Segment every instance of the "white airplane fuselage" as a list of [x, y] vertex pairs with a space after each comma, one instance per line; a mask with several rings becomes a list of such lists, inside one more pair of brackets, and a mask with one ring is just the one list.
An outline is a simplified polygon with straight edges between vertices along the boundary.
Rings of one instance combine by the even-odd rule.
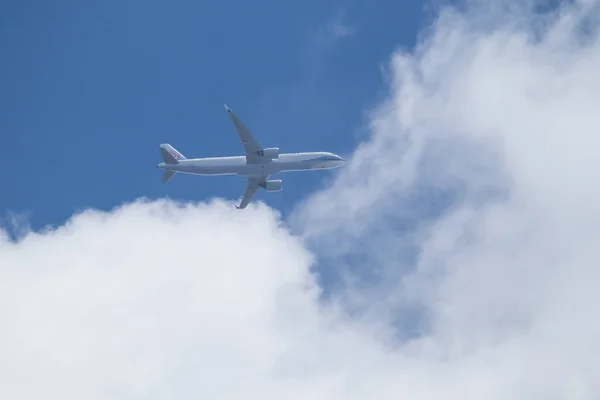
[[329, 169], [339, 167], [345, 163], [343, 158], [335, 154], [327, 152], [313, 152], [309, 153], [287, 153], [279, 154], [278, 158], [270, 160], [269, 162], [257, 164], [248, 164], [245, 156], [218, 157], [187, 159], [181, 160], [176, 164], [159, 163], [157, 167], [163, 169], [181, 173], [197, 175], [236, 175], [249, 176], [272, 175], [283, 172], [292, 171], [299, 171]]
[[240, 142], [244, 148], [244, 155], [224, 157], [197, 158], [189, 159], [184, 156], [169, 143], [160, 144], [159, 149], [163, 162], [156, 166], [164, 170], [162, 182], [167, 183], [178, 173], [197, 175], [237, 175], [246, 177], [246, 187], [240, 203], [236, 208], [241, 209], [246, 208], [259, 188], [263, 188], [266, 192], [278, 192], [282, 190], [282, 179], [269, 180], [270, 176], [283, 172], [294, 171], [322, 170], [339, 167], [345, 164], [344, 158], [329, 152], [287, 153], [281, 154], [278, 147], [264, 147], [257, 141], [235, 113], [228, 106], [224, 105], [237, 132]]

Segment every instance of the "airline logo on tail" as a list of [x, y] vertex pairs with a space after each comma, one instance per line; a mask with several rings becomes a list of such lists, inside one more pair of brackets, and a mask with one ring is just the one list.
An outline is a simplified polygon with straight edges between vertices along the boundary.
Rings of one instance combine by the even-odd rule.
[[168, 144], [160, 144], [160, 151], [164, 161], [167, 164], [178, 164], [179, 161], [186, 160], [186, 158], [172, 146]]
[[185, 157], [174, 148], [171, 146], [169, 146], [168, 151], [177, 161], [185, 160]]

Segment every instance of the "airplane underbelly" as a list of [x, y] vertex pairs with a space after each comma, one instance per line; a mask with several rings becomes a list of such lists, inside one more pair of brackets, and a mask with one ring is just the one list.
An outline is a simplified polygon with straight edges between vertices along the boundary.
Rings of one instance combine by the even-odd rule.
[[264, 165], [256, 164], [243, 164], [245, 165], [227, 166], [214, 166], [201, 168], [203, 174], [216, 175], [227, 175], [236, 174], [246, 176], [252, 176], [266, 174], [274, 174], [273, 169], [268, 167]]
[[235, 174], [239, 172], [240, 168], [239, 166], [198, 166], [188, 171], [193, 174], [208, 175], [226, 175]]
[[311, 163], [303, 162], [294, 162], [292, 163], [287, 163], [281, 166], [280, 170], [283, 171], [300, 171], [312, 169], [314, 168], [312, 164]]
[[272, 175], [277, 173], [281, 171], [281, 168], [273, 163], [268, 163], [264, 164], [248, 164], [244, 166], [239, 173], [241, 175], [255, 176], [258, 175]]
[[303, 162], [289, 162], [291, 163], [275, 162], [260, 164], [224, 165], [216, 166], [196, 166], [185, 172], [202, 175], [227, 175], [236, 174], [244, 176], [271, 175], [286, 171], [299, 171], [315, 169], [320, 169], [324, 167], [326, 163], [318, 163], [302, 161]]

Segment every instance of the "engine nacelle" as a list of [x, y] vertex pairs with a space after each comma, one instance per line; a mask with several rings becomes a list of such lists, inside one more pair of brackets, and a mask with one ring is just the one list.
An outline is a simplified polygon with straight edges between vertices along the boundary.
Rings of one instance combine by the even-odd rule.
[[265, 182], [265, 183], [261, 185], [266, 191], [272, 192], [277, 191], [281, 191], [282, 189], [282, 180], [270, 180]]
[[276, 159], [279, 157], [279, 153], [280, 149], [276, 147], [272, 147], [274, 148], [266, 148], [257, 152], [259, 156], [263, 156], [270, 159]]

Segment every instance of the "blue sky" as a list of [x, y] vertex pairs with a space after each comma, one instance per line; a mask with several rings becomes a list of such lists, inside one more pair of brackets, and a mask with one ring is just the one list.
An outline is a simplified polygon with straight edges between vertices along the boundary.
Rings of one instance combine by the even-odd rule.
[[[324, 150], [348, 156], [364, 133], [364, 113], [382, 97], [385, 84], [382, 70], [394, 48], [413, 46], [418, 29], [425, 24], [430, 6], [422, 1], [378, 1], [376, 5], [363, 1], [219, 2], [100, 1], [5, 1], [0, 18], [0, 46], [3, 50], [3, 61], [0, 65], [0, 152], [5, 167], [0, 208], [5, 218], [13, 213], [27, 216], [33, 228], [61, 223], [76, 211], [90, 207], [107, 209], [139, 197], [202, 200], [216, 196], [236, 200], [242, 195], [245, 183], [241, 177], [206, 177], [178, 176], [165, 186], [155, 165], [160, 162], [158, 143], [169, 142], [188, 157], [242, 154], [238, 138], [222, 105], [229, 104], [264, 146], [278, 146], [285, 152]], [[256, 197], [287, 214], [301, 198], [325, 184], [333, 172], [284, 175], [284, 191], [274, 194], [258, 193]]]

